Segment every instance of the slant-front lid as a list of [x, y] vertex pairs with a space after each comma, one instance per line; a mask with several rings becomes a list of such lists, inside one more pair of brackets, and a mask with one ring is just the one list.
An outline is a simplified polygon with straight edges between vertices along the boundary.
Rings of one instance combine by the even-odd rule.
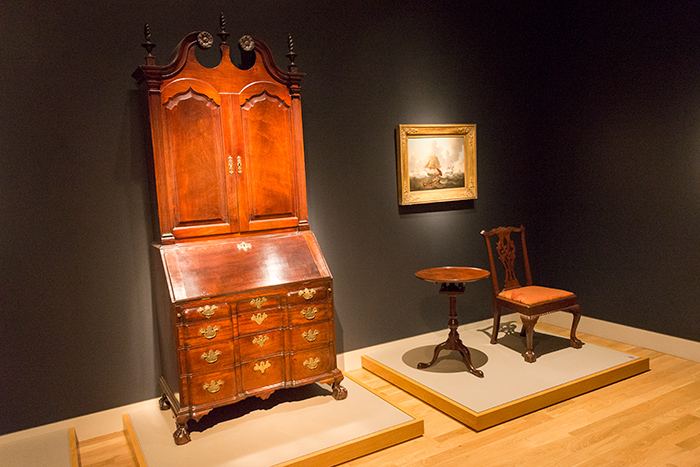
[[159, 246], [170, 289], [171, 301], [178, 302], [224, 295], [316, 279], [330, 278], [330, 272], [321, 253], [314, 235], [310, 231], [264, 236], [252, 236], [164, 245]]

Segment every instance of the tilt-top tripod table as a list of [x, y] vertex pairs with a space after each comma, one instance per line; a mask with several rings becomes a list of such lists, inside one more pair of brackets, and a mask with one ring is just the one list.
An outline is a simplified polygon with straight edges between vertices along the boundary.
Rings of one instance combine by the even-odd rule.
[[483, 377], [484, 373], [473, 366], [468, 348], [462, 342], [457, 331], [459, 324], [456, 309], [456, 296], [464, 293], [465, 283], [472, 282], [488, 277], [491, 273], [483, 269], [470, 267], [440, 267], [421, 270], [415, 273], [417, 278], [430, 282], [441, 283], [440, 294], [445, 294], [449, 296], [449, 334], [446, 341], [436, 346], [432, 360], [427, 363], [418, 363], [418, 369], [425, 369], [436, 363], [440, 350], [457, 350], [461, 353], [463, 360], [469, 371], [478, 377]]

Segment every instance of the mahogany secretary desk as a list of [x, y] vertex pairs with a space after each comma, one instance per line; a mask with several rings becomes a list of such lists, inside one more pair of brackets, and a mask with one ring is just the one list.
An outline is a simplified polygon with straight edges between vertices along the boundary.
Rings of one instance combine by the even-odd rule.
[[265, 399], [276, 390], [319, 382], [331, 384], [334, 398], [345, 399], [347, 392], [340, 384], [343, 377], [336, 364], [332, 276], [308, 222], [299, 84], [304, 74], [298, 71], [290, 36], [287, 72], [276, 66], [270, 50], [262, 41], [244, 35], [238, 42], [243, 64], [240, 68], [232, 63], [223, 14], [219, 35], [222, 60], [214, 69], [199, 64], [194, 49], [211, 47], [214, 41], [208, 31], [190, 33], [180, 42], [169, 65], [156, 65], [148, 25], [145, 31], [146, 62], [132, 74], [147, 95], [150, 121], [160, 236], [154, 250], [158, 269], [156, 289], [156, 312], [162, 367], [160, 408], [173, 410], [177, 426], [173, 435], [177, 445], [189, 442], [188, 419], [198, 420], [213, 409], [253, 396]]

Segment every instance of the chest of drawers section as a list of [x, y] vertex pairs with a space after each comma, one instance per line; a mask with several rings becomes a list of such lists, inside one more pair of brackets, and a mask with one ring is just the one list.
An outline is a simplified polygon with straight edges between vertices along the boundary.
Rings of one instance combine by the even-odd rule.
[[[205, 301], [175, 306], [178, 363], [180, 406], [192, 418], [198, 419], [212, 409], [251, 396], [266, 398], [277, 389], [319, 382], [339, 381], [339, 372], [336, 368], [332, 291], [332, 281], [328, 280], [299, 284], [246, 294], [235, 294], [216, 301]], [[164, 388], [167, 393], [175, 392]]]

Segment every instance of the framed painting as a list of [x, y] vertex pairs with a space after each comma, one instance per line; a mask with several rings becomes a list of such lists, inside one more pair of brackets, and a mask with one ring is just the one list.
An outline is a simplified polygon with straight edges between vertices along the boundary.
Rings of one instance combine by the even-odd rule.
[[400, 124], [397, 131], [397, 158], [399, 205], [406, 205], [477, 199], [476, 148], [476, 124], [448, 125], [408, 125]]

